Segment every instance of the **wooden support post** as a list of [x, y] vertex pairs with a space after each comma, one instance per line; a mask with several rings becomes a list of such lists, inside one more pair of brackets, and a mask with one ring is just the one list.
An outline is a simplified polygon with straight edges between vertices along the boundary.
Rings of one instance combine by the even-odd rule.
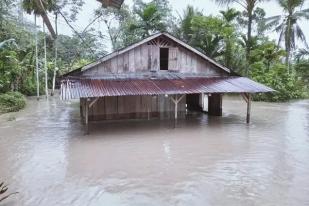
[[183, 94], [179, 99], [177, 94], [176, 93], [175, 98], [171, 97], [171, 99], [175, 105], [175, 116], [174, 117], [176, 121], [178, 117], [178, 103], [182, 100], [185, 95]]
[[82, 102], [82, 98], [80, 98], [80, 116], [82, 119], [83, 115], [83, 111]]
[[248, 125], [250, 123], [251, 109], [251, 96], [248, 92], [247, 97], [248, 101], [247, 102], [247, 112], [246, 121]]
[[248, 124], [250, 123], [251, 111], [251, 101], [252, 97], [251, 99], [251, 94], [247, 93], [242, 93], [241, 95], [246, 102], [247, 104], [247, 108], [246, 123]]
[[85, 130], [85, 134], [88, 135], [89, 133], [89, 123], [88, 125], [89, 122], [89, 118], [88, 120], [89, 115], [88, 117], [89, 113], [89, 104], [88, 99], [86, 99], [85, 108], [85, 128], [86, 126]]
[[99, 99], [99, 97], [96, 97], [94, 100], [89, 103], [89, 108], [91, 108]]

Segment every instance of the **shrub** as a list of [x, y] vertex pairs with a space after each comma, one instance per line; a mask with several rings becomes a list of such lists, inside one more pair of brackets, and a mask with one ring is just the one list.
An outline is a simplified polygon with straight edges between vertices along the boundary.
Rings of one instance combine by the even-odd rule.
[[272, 66], [269, 70], [264, 69], [264, 65], [258, 62], [252, 65], [251, 74], [252, 78], [257, 81], [270, 87], [277, 91], [276, 92], [263, 94], [258, 94], [254, 96], [254, 100], [261, 101], [272, 101], [270, 102], [287, 101], [293, 99], [303, 98], [305, 95], [304, 86], [302, 81], [298, 79], [296, 75], [290, 74], [287, 71], [285, 65], [281, 64], [276, 64]]
[[4, 94], [1, 94], [0, 97], [0, 113], [11, 112], [19, 111], [19, 110], [24, 108], [26, 104], [26, 102], [25, 98], [21, 93], [17, 92], [8, 92]]
[[[34, 79], [35, 78], [29, 77], [27, 77], [25, 81], [23, 83], [20, 89], [21, 93], [27, 96], [32, 96], [36, 95], [37, 90], [36, 89], [36, 83]], [[40, 89], [41, 91], [41, 88]]]

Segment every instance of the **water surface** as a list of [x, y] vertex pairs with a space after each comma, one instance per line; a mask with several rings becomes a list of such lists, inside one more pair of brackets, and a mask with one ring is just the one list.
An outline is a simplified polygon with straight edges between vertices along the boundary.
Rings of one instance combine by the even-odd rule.
[[179, 121], [175, 130], [173, 121], [120, 121], [91, 124], [89, 136], [84, 136], [80, 121], [78, 104], [61, 102], [56, 97], [46, 101], [29, 100], [27, 108], [19, 113], [0, 115], [0, 179], [8, 183], [11, 191], [16, 191], [20, 193], [2, 204], [6, 206], [61, 206], [65, 205], [88, 206], [104, 205], [137, 206], [145, 205], [154, 206], [206, 206], [210, 205], [247, 206], [255, 205], [272, 206], [309, 205], [309, 99], [287, 103], [252, 103], [252, 124], [245, 125], [245, 115], [246, 109], [244, 101], [239, 98], [224, 98], [223, 105], [224, 117], [209, 117], [205, 115], [195, 115]]

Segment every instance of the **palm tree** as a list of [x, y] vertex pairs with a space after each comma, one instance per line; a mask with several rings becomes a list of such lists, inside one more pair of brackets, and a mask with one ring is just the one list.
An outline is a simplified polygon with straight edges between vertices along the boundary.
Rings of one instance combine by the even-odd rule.
[[309, 9], [301, 9], [305, 1], [306, 0], [278, 0], [279, 5], [283, 8], [284, 14], [271, 17], [266, 19], [267, 23], [271, 25], [277, 25], [275, 31], [279, 33], [279, 37], [278, 44], [282, 43], [284, 41], [285, 48], [286, 52], [286, 64], [289, 65], [290, 61], [291, 52], [296, 48], [296, 40], [298, 39], [302, 41], [306, 47], [308, 47], [305, 36], [301, 28], [298, 23], [299, 20], [304, 19], [309, 19]]
[[[37, 46], [38, 42], [37, 25], [37, 20], [36, 16], [42, 14], [42, 12], [38, 6], [36, 0], [23, 0], [22, 2], [22, 6], [25, 11], [29, 14], [30, 14], [34, 13], [35, 23], [35, 44], [36, 64], [36, 72], [37, 92], [37, 100], [39, 100], [39, 77], [38, 58], [38, 50]], [[48, 96], [47, 70], [46, 51], [46, 44], [45, 27], [44, 20], [43, 22], [44, 44], [44, 53], [45, 81], [45, 87], [46, 99]], [[52, 11], [56, 9], [57, 5], [56, 6], [56, 1], [50, 0], [41, 0], [41, 2], [43, 6], [46, 11]]]
[[129, 29], [131, 32], [136, 31], [140, 34], [142, 38], [144, 38], [158, 31], [165, 31], [166, 29], [166, 24], [165, 20], [166, 16], [167, 15], [163, 9], [166, 9], [164, 8], [160, 8], [159, 5], [153, 1], [151, 2], [146, 4], [142, 4], [139, 8], [135, 9], [138, 19], [138, 21], [130, 24]]
[[220, 13], [225, 21], [230, 24], [231, 23], [240, 15], [240, 12], [233, 8], [229, 8], [225, 11], [221, 10]]
[[224, 58], [224, 62], [225, 66], [229, 68], [232, 66], [233, 58], [233, 48], [235, 44], [234, 41], [235, 43], [236, 36], [233, 28], [234, 28], [235, 25], [234, 22], [236, 19], [240, 14], [240, 12], [235, 9], [231, 8], [230, 8], [225, 11], [220, 11], [220, 12], [225, 23], [224, 26], [226, 28], [231, 28], [231, 30], [229, 30], [234, 32], [226, 32], [225, 39], [225, 45]]
[[179, 32], [176, 33], [179, 37], [180, 38], [187, 42], [190, 42], [191, 39], [193, 34], [192, 27], [192, 19], [196, 16], [200, 16], [203, 14], [192, 6], [187, 6], [187, 7], [184, 11], [182, 16], [180, 18], [180, 25]]
[[[248, 60], [250, 55], [252, 39], [252, 27], [254, 16], [254, 11], [256, 7], [259, 2], [264, 1], [262, 0], [214, 0], [221, 5], [228, 5], [233, 3], [237, 3], [238, 4], [246, 11], [248, 20], [247, 23], [247, 27], [246, 47], [246, 59]], [[248, 74], [248, 71], [247, 72]]]

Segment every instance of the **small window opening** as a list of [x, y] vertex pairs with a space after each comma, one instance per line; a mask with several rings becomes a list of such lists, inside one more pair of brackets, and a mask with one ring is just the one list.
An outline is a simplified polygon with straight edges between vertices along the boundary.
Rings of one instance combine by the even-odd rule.
[[167, 48], [160, 48], [160, 70], [168, 70], [168, 65], [169, 53], [169, 49]]

